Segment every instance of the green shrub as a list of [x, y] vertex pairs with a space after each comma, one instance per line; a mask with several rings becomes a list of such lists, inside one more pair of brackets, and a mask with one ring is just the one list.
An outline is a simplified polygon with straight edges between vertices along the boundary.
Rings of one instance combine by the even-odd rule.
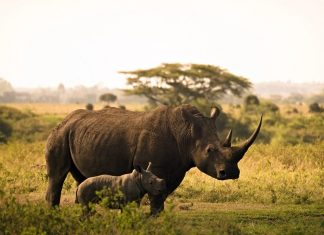
[[260, 103], [260, 102], [257, 96], [255, 95], [248, 95], [244, 100], [245, 106], [255, 105], [259, 105]]
[[310, 116], [296, 116], [295, 118], [287, 120], [281, 123], [280, 124], [275, 133], [272, 140], [273, 143], [278, 143], [286, 145], [288, 144], [295, 145], [303, 143], [311, 144], [315, 144], [324, 140], [323, 130], [324, 122], [324, 114], [315, 114]]
[[18, 110], [14, 108], [4, 106], [0, 106], [0, 142], [6, 142], [11, 139], [12, 140], [22, 140], [28, 142], [32, 142], [41, 140], [45, 140], [48, 136], [50, 132], [62, 119], [61, 117], [46, 115], [40, 116], [33, 113], [29, 111], [23, 112]]
[[12, 131], [12, 128], [10, 124], [5, 121], [3, 121], [0, 117], [0, 144], [2, 143], [6, 143], [8, 139], [11, 135]]
[[23, 141], [32, 142], [42, 140], [46, 140], [52, 129], [57, 125], [57, 121], [53, 122], [51, 119], [47, 119], [43, 117], [39, 117], [38, 116], [34, 117], [26, 118], [16, 122], [13, 128], [13, 132], [12, 137], [14, 139], [25, 140]]
[[179, 234], [181, 229], [177, 224], [177, 220], [171, 211], [164, 212], [157, 217], [151, 217], [144, 211], [140, 209], [133, 203], [129, 204], [125, 206], [122, 213], [118, 210], [108, 210], [104, 207], [97, 207], [94, 215], [85, 217], [82, 209], [79, 205], [67, 206], [60, 208], [48, 208], [45, 204], [41, 203], [36, 204], [29, 202], [23, 203], [19, 203], [12, 197], [3, 198], [0, 207], [0, 230], [2, 234]]
[[88, 104], [87, 103], [85, 107], [86, 109], [87, 110], [92, 111], [94, 108], [93, 104], [89, 103]]
[[30, 112], [23, 112], [17, 109], [10, 107], [4, 106], [0, 106], [0, 118], [4, 119], [5, 120], [16, 121], [24, 119], [30, 117], [35, 115]]
[[321, 112], [323, 112], [324, 110], [319, 104], [320, 103], [315, 102], [313, 104], [312, 102], [309, 106], [309, 111], [312, 112], [316, 113]]

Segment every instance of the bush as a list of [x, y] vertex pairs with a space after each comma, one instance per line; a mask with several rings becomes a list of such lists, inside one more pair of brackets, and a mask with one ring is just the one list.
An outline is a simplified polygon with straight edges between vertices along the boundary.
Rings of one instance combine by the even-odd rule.
[[265, 108], [272, 112], [278, 112], [279, 110], [279, 108], [276, 104], [269, 102], [264, 104]]
[[94, 108], [93, 104], [89, 103], [87, 104], [86, 105], [86, 110], [92, 111]]
[[19, 203], [12, 197], [2, 199], [3, 201], [0, 205], [0, 228], [1, 234], [179, 234], [181, 227], [177, 225], [177, 220], [172, 212], [164, 212], [158, 217], [149, 217], [147, 213], [142, 210], [138, 209], [134, 203], [126, 205], [122, 213], [117, 210], [109, 210], [99, 205], [95, 210], [95, 214], [91, 216], [85, 216], [82, 209], [79, 205], [51, 209], [44, 204], [35, 204], [30, 202], [24, 203]]
[[121, 109], [126, 110], [126, 106], [124, 105], [119, 105], [118, 107]]
[[312, 112], [322, 112], [323, 110], [317, 102], [310, 104], [309, 107], [309, 111]]
[[0, 142], [4, 143], [11, 139], [16, 139], [23, 140], [29, 142], [43, 140], [47, 138], [50, 132], [57, 124], [63, 118], [54, 116], [46, 115], [41, 116], [33, 113], [29, 111], [23, 112], [14, 108], [4, 106], [0, 106]]
[[306, 117], [302, 116], [299, 116], [295, 118], [285, 122], [281, 122], [279, 127], [277, 128], [276, 133], [272, 141], [276, 143], [286, 144], [290, 144], [295, 145], [303, 143], [313, 144], [324, 140], [323, 132], [324, 120], [324, 114], [317, 114], [319, 115], [314, 115]]
[[260, 102], [257, 96], [255, 95], [249, 95], [245, 98], [244, 102], [246, 106], [253, 105], [259, 105], [260, 103]]
[[20, 110], [10, 107], [4, 106], [0, 106], [0, 118], [1, 118], [5, 120], [13, 121], [17, 121], [30, 117], [35, 115], [30, 112], [21, 112]]
[[51, 131], [57, 124], [59, 122], [63, 119], [62, 118], [53, 116], [33, 116], [35, 117], [30, 117], [14, 122], [12, 132], [11, 139], [20, 140], [28, 142], [40, 141], [41, 140], [46, 140], [49, 135]]
[[11, 135], [12, 131], [12, 128], [10, 124], [5, 121], [3, 121], [0, 117], [0, 143], [6, 143], [8, 139]]

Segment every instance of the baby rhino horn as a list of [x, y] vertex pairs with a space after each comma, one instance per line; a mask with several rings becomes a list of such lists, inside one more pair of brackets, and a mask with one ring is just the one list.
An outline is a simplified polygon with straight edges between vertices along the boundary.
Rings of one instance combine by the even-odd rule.
[[146, 170], [147, 171], [151, 171], [152, 163], [150, 161]]

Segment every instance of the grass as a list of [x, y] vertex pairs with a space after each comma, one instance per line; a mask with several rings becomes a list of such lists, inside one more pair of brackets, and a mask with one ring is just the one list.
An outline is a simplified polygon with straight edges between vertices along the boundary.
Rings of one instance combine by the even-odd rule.
[[188, 172], [183, 182], [175, 193], [175, 197], [184, 198], [190, 198], [205, 202], [247, 202], [270, 203], [282, 203], [305, 204], [315, 202], [324, 203], [324, 142], [317, 145], [283, 146], [277, 145], [254, 145], [248, 152], [239, 164], [241, 171], [241, 175], [239, 180], [231, 181], [216, 181], [212, 178], [200, 172], [195, 168]]
[[[12, 107], [17, 109], [21, 111], [31, 111], [36, 114], [41, 115], [55, 115], [60, 117], [64, 117], [65, 116], [69, 113], [77, 109], [85, 109], [86, 104], [81, 103], [77, 104], [65, 104], [55, 103], [51, 104], [45, 103], [9, 103], [5, 105], [11, 107]], [[144, 109], [145, 104], [129, 104], [131, 105], [126, 105], [126, 108], [132, 110], [139, 110], [139, 111]], [[98, 104], [94, 104], [94, 109], [97, 110], [101, 109], [107, 104], [103, 103], [96, 103]], [[113, 107], [117, 107], [119, 105], [114, 104], [110, 105]]]
[[[196, 167], [189, 171], [182, 183], [171, 197], [186, 200], [193, 199], [202, 202], [245, 202], [268, 203], [290, 203], [295, 204], [324, 203], [324, 142], [317, 145], [301, 145], [297, 146], [263, 145], [262, 144], [253, 146], [239, 164], [241, 171], [241, 175], [239, 180], [225, 181], [218, 181], [202, 173]], [[12, 194], [17, 195], [28, 193], [40, 193], [45, 192], [47, 180], [44, 155], [45, 141], [31, 143], [13, 142], [7, 145], [0, 145], [0, 176], [2, 187]], [[76, 186], [70, 175], [63, 186], [63, 194], [73, 194]]]
[[148, 210], [147, 205], [139, 209], [133, 204], [128, 205], [121, 214], [118, 210], [108, 210], [98, 205], [95, 209], [96, 213], [90, 217], [85, 217], [80, 206], [71, 204], [63, 206], [59, 209], [49, 209], [43, 202], [31, 203], [18, 203], [11, 199], [7, 199], [4, 203], [0, 204], [0, 230], [0, 234], [323, 234], [324, 230], [324, 206], [316, 204], [306, 205], [268, 205], [245, 203], [193, 203], [189, 208], [183, 209], [179, 203], [175, 208], [172, 204], [168, 203], [166, 211], [158, 217], [149, 217], [147, 213]]
[[[255, 145], [247, 155], [240, 163], [241, 175], [240, 180], [220, 182], [200, 172], [195, 168], [189, 171], [181, 185], [167, 200], [167, 212], [157, 219], [147, 218], [148, 206], [144, 205], [140, 210], [130, 209], [130, 213], [141, 226], [129, 227], [130, 219], [122, 215], [116, 223], [116, 215], [106, 210], [103, 215], [98, 215], [89, 220], [82, 220], [82, 212], [78, 205], [74, 205], [75, 183], [70, 175], [66, 181], [63, 188], [62, 205], [60, 211], [50, 210], [43, 204], [47, 181], [44, 155], [45, 141], [31, 143], [15, 142], [0, 146], [0, 192], [2, 196], [0, 200], [0, 218], [6, 230], [6, 234], [53, 234], [57, 233], [78, 234], [88, 233], [93, 234], [105, 233], [128, 234], [135, 231], [139, 234], [145, 234], [149, 231], [156, 234], [308, 234], [322, 234], [324, 230], [324, 201], [323, 142], [316, 145], [282, 146], [264, 145]], [[164, 226], [161, 230], [152, 230], [151, 226], [159, 227]]]
[[323, 222], [324, 215], [323, 213], [324, 207], [320, 205], [271, 205], [244, 203], [194, 203], [192, 208], [190, 210], [177, 212], [178, 215], [188, 228], [195, 227], [196, 231], [199, 231], [199, 234], [210, 234], [217, 233], [217, 230], [224, 231], [235, 234], [316, 234], [320, 234], [324, 231]]

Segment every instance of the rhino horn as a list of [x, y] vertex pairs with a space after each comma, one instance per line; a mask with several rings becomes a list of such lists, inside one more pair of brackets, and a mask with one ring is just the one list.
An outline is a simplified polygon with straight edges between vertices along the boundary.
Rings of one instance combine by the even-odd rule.
[[147, 171], [151, 171], [152, 165], [152, 163], [150, 161], [146, 170]]
[[241, 145], [237, 147], [234, 147], [232, 148], [233, 152], [233, 156], [237, 161], [241, 160], [248, 149], [253, 143], [258, 135], [259, 132], [262, 124], [262, 115], [261, 115], [259, 123], [256, 129], [253, 133], [249, 138], [248, 140], [247, 140]]
[[225, 139], [223, 143], [223, 147], [231, 147], [232, 132], [232, 130], [230, 130]]
[[211, 118], [215, 120], [217, 118], [221, 111], [218, 107], [212, 107], [210, 115], [210, 119]]

